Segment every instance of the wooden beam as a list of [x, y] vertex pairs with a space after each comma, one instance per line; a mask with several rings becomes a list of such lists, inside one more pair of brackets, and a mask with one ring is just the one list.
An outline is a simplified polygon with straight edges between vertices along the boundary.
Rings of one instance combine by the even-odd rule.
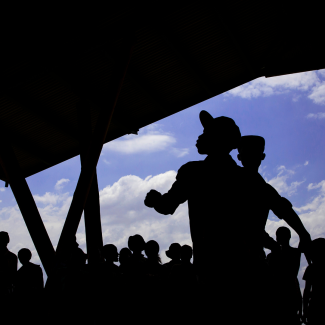
[[59, 132], [64, 134], [71, 139], [78, 141], [75, 130], [73, 130], [69, 124], [65, 123], [64, 119], [56, 116], [56, 115], [51, 113], [51, 110], [37, 102], [37, 100], [31, 98], [20, 89], [16, 89], [13, 91], [9, 90], [5, 92], [5, 96], [11, 100], [14, 103], [30, 113], [39, 119], [46, 124]]
[[174, 32], [168, 25], [166, 21], [161, 18], [161, 14], [156, 12], [155, 14], [148, 17], [150, 24], [157, 34], [165, 41], [166, 45], [170, 47], [177, 57], [180, 64], [182, 64], [191, 73], [195, 80], [206, 92], [211, 97], [215, 95], [211, 85], [208, 78], [202, 71], [199, 65], [191, 54], [190, 50], [185, 47], [180, 38], [176, 37]]
[[249, 51], [241, 39], [234, 35], [238, 35], [233, 28], [233, 24], [226, 19], [228, 10], [226, 6], [220, 4], [219, 9], [218, 7], [219, 11], [214, 9], [216, 8], [208, 7], [208, 9], [213, 10], [216, 14], [217, 17], [216, 22], [218, 22], [221, 27], [230, 40], [235, 52], [237, 52], [239, 57], [240, 58], [253, 79], [257, 78], [262, 76], [262, 66], [260, 69], [256, 68], [251, 55], [250, 55]]
[[[100, 111], [105, 107], [104, 103], [105, 99], [102, 99], [97, 96], [92, 95], [89, 90], [93, 88], [93, 85], [89, 84], [86, 77], [84, 72], [82, 76], [81, 76], [77, 68], [70, 66], [69, 69], [71, 70], [69, 74], [67, 70], [60, 70], [52, 71], [51, 74], [53, 75], [82, 101], [87, 102], [93, 107]], [[137, 134], [138, 130], [137, 126], [130, 125], [125, 121], [123, 121], [123, 124], [114, 119], [114, 125], [123, 130], [124, 130], [125, 134]], [[100, 97], [104, 98], [107, 97], [106, 94], [102, 94]]]
[[42, 220], [35, 202], [25, 179], [20, 169], [17, 159], [11, 146], [7, 140], [7, 136], [3, 132], [3, 130], [0, 126], [0, 164], [6, 176], [7, 182], [9, 183], [15, 197], [18, 205], [34, 244], [41, 261], [46, 272], [49, 276], [54, 266], [55, 260], [55, 252]]
[[80, 176], [76, 187], [68, 214], [64, 224], [57, 248], [57, 255], [59, 256], [64, 252], [64, 248], [69, 239], [76, 235], [82, 213], [85, 206], [95, 172], [98, 161], [113, 115], [116, 104], [126, 75], [134, 45], [134, 41], [132, 41], [132, 45], [122, 53], [120, 60], [116, 66], [116, 86], [111, 92], [111, 97], [108, 102], [108, 108], [102, 109], [89, 147], [86, 154], [86, 160], [81, 170]]
[[[95, 169], [95, 172], [85, 206], [84, 211], [84, 215], [86, 240], [88, 259], [88, 264], [97, 264], [101, 262], [98, 259], [99, 255], [97, 251], [103, 247], [103, 243], [101, 223], [99, 190], [98, 188], [97, 173]], [[92, 135], [90, 107], [88, 103], [82, 102], [77, 104], [77, 108], [79, 132], [80, 149], [81, 169], [87, 162], [87, 158], [86, 153], [87, 149], [90, 144]]]
[[48, 166], [52, 166], [54, 161], [56, 161], [55, 157], [51, 154], [44, 148], [37, 145], [34, 141], [30, 139], [25, 135], [20, 133], [15, 130], [10, 129], [2, 125], [2, 134], [5, 134], [10, 144], [14, 147], [25, 152], [41, 162]]
[[162, 100], [163, 96], [158, 93], [142, 75], [131, 66], [128, 72], [128, 74], [132, 81], [132, 84], [148, 97], [156, 106], [157, 108], [164, 117], [169, 116], [170, 114], [166, 108], [172, 105], [169, 105]]

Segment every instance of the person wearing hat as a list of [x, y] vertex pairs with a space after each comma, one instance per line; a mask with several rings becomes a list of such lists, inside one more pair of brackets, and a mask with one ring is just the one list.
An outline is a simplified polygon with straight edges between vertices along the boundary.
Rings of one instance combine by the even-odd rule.
[[181, 245], [178, 243], [172, 243], [169, 248], [165, 253], [167, 257], [171, 259], [172, 260], [162, 265], [165, 267], [165, 268], [168, 274], [170, 273], [174, 265], [182, 264], [181, 263]]
[[[300, 236], [304, 240], [299, 243], [301, 248], [306, 240], [305, 247], [310, 241], [310, 236], [302, 224], [299, 217], [296, 214], [292, 208], [292, 204], [285, 198], [280, 196], [274, 188], [269, 183], [268, 185], [258, 172], [259, 167], [266, 156], [264, 152], [265, 148], [265, 140], [263, 137], [255, 135], [247, 135], [241, 137], [239, 144], [237, 159], [242, 162], [246, 182], [251, 184], [247, 188], [251, 193], [255, 192], [253, 196], [255, 201], [254, 205], [254, 209], [260, 220], [262, 220], [265, 228], [266, 221], [270, 210], [281, 219], [287, 222]], [[265, 244], [263, 246], [273, 251], [280, 251], [280, 245], [264, 231], [263, 239], [260, 240]]]
[[[263, 179], [238, 166], [229, 153], [240, 145], [241, 135], [239, 128], [232, 119], [224, 116], [213, 118], [207, 111], [200, 111], [200, 120], [204, 130], [198, 138], [196, 145], [199, 154], [208, 155], [204, 160], [188, 162], [179, 169], [174, 183], [169, 191], [164, 195], [152, 189], [145, 198], [145, 205], [164, 215], [173, 214], [179, 205], [187, 201], [190, 221], [190, 228], [193, 245], [193, 254], [195, 271], [201, 288], [206, 299], [202, 299], [207, 318], [212, 314], [214, 301], [207, 297], [213, 296], [216, 291], [222, 299], [218, 305], [225, 317], [229, 317], [229, 321], [237, 321], [236, 317], [248, 307], [245, 295], [249, 293], [253, 296], [255, 290], [259, 285], [258, 281], [254, 280], [254, 272], [249, 268], [239, 268], [240, 266], [255, 262], [256, 257], [260, 256], [262, 241], [264, 234], [264, 218], [260, 218], [261, 213], [269, 210], [266, 199], [268, 193], [266, 183]], [[306, 242], [310, 241], [310, 236], [293, 210], [289, 201], [276, 200], [273, 210], [277, 216], [286, 220], [290, 226], [296, 230], [302, 241]], [[210, 260], [215, 253], [218, 248], [218, 260]], [[242, 248], [243, 254], [234, 255], [238, 248]], [[223, 267], [218, 267], [218, 261], [222, 261]], [[245, 277], [253, 281], [241, 281]], [[238, 313], [233, 313], [234, 309], [238, 310], [242, 310]], [[254, 315], [255, 319], [257, 322], [258, 316]]]

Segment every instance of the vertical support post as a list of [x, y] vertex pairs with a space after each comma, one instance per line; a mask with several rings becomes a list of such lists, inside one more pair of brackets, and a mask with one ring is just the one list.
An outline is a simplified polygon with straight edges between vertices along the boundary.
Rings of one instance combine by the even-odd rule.
[[126, 52], [121, 55], [121, 62], [116, 67], [117, 71], [116, 76], [117, 83], [110, 92], [112, 97], [108, 100], [109, 105], [101, 110], [92, 139], [87, 151], [85, 163], [82, 168], [67, 217], [64, 224], [57, 248], [57, 255], [60, 256], [64, 250], [65, 246], [76, 233], [80, 222], [81, 216], [85, 206], [101, 151], [107, 135], [117, 101], [124, 81], [131, 57], [134, 45], [134, 40]]
[[[103, 244], [100, 210], [100, 202], [98, 185], [97, 174], [96, 170], [93, 178], [88, 196], [84, 210], [84, 216], [88, 262], [90, 264], [97, 264], [98, 256], [97, 250], [102, 248]], [[87, 148], [90, 144], [92, 135], [91, 121], [90, 108], [87, 102], [77, 103], [77, 108], [79, 132], [79, 136], [81, 148], [80, 160], [82, 169], [86, 162], [86, 152]]]
[[0, 163], [5, 174], [7, 182], [9, 183], [14, 195], [29, 232], [36, 249], [47, 275], [49, 275], [54, 266], [55, 260], [55, 252], [40, 215], [37, 207], [25, 178], [24, 177], [21, 170], [14, 152], [11, 146], [7, 141], [6, 135], [2, 133], [3, 128], [0, 127]]

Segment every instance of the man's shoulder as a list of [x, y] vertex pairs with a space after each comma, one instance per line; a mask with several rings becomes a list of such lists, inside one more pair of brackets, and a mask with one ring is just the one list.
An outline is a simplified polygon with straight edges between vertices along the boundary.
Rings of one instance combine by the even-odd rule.
[[202, 160], [200, 161], [192, 161], [188, 162], [180, 167], [177, 174], [177, 178], [178, 180], [180, 176], [181, 177], [188, 175], [192, 175], [197, 172], [203, 167], [204, 163], [204, 161]]
[[186, 163], [179, 168], [179, 172], [181, 170], [185, 170], [198, 168], [202, 167], [203, 163], [204, 165], [204, 160], [201, 160], [197, 161], [190, 161]]
[[17, 261], [18, 260], [17, 255], [8, 250], [7, 257], [9, 259], [13, 261], [13, 260]]

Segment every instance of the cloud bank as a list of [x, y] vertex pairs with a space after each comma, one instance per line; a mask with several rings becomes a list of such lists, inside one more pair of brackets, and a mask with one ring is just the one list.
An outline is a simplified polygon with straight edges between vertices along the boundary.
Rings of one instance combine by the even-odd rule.
[[[105, 187], [100, 191], [101, 213], [103, 236], [104, 244], [113, 243], [120, 249], [126, 246], [128, 237], [137, 233], [142, 235], [146, 241], [154, 238], [160, 245], [160, 251], [163, 263], [168, 261], [165, 252], [171, 243], [175, 242], [191, 245], [187, 204], [183, 204], [176, 210], [175, 214], [166, 216], [158, 214], [155, 210], [147, 208], [143, 203], [146, 193], [151, 189], [155, 189], [163, 193], [167, 192], [175, 180], [176, 172], [171, 170], [155, 176], [150, 175], [144, 179], [134, 175], [126, 175], [113, 184]], [[69, 193], [47, 192], [42, 195], [33, 195], [53, 245], [56, 247], [72, 198]], [[312, 196], [306, 204], [294, 208], [297, 212], [313, 239], [319, 237], [325, 237], [325, 180], [317, 183], [306, 186]], [[33, 253], [32, 263], [41, 264], [17, 205], [3, 207], [0, 211], [0, 229], [6, 231], [10, 234], [11, 241], [8, 248], [17, 254], [18, 250], [24, 247], [29, 248]], [[295, 194], [303, 182], [292, 182], [290, 179], [295, 172], [283, 166], [279, 166], [277, 175], [268, 181], [284, 196]], [[275, 238], [275, 232], [278, 227], [287, 224], [282, 220], [267, 220], [266, 231]], [[77, 234], [77, 239], [81, 248], [86, 251], [84, 223], [82, 218]], [[302, 257], [301, 269], [299, 274], [299, 278], [302, 288], [304, 284], [301, 279], [307, 262]], [[292, 229], [291, 245], [297, 247], [299, 240], [298, 236]]]
[[[307, 93], [307, 97], [312, 100], [316, 104], [321, 105], [325, 105], [325, 80], [323, 80], [325, 76], [325, 69], [322, 70], [305, 72], [280, 76], [268, 78], [262, 77], [235, 88], [226, 93], [227, 96], [235, 96], [247, 99], [250, 99], [260, 97], [265, 97], [273, 95], [282, 94], [293, 90], [304, 93]], [[297, 100], [298, 98], [296, 94], [292, 100]]]
[[189, 148], [178, 148], [174, 147], [177, 141], [175, 137], [171, 134], [166, 132], [159, 128], [159, 124], [154, 124], [149, 126], [144, 129], [139, 131], [139, 135], [127, 135], [119, 139], [110, 142], [104, 145], [103, 149], [105, 154], [105, 151], [113, 151], [122, 154], [130, 155], [131, 154], [146, 153], [150, 153], [167, 150], [171, 153], [177, 157], [183, 157], [189, 153]]

